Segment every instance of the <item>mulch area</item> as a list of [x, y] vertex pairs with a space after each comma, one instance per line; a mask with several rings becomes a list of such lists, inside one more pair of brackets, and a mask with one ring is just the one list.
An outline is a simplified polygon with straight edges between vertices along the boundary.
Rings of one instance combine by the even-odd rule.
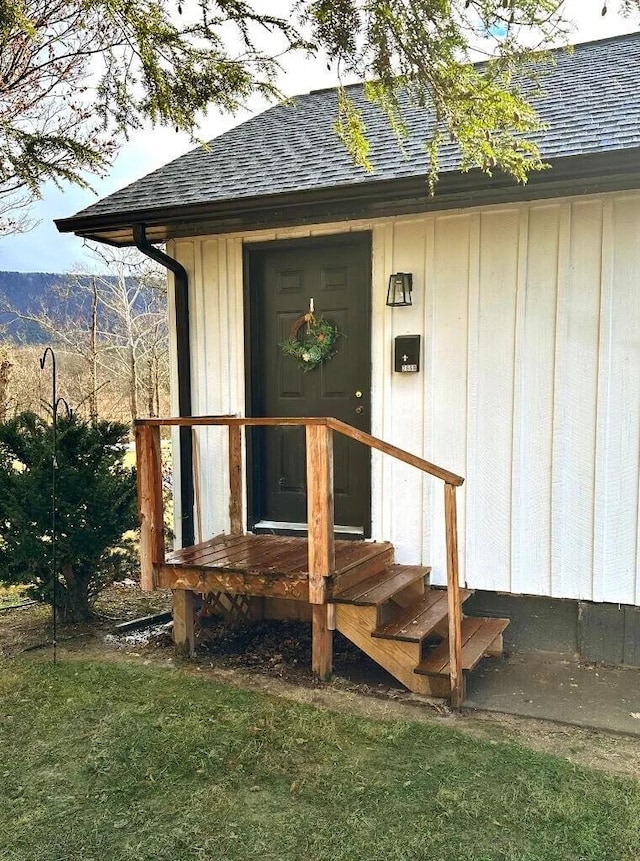
[[[205, 630], [206, 636], [199, 640], [197, 650], [199, 660], [219, 666], [241, 667], [275, 676], [289, 681], [311, 683], [311, 626], [310, 622], [265, 620], [261, 621], [227, 621], [219, 620]], [[397, 682], [337, 631], [334, 637], [334, 674], [358, 684], [391, 686], [398, 687]]]

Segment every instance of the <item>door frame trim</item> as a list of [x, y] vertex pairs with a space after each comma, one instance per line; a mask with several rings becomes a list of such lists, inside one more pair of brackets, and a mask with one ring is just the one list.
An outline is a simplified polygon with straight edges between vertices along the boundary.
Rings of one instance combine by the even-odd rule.
[[[254, 252], [312, 248], [321, 244], [348, 245], [365, 244], [369, 250], [368, 259], [369, 264], [367, 281], [369, 285], [368, 320], [370, 351], [373, 348], [372, 313], [372, 275], [373, 231], [368, 229], [336, 233], [329, 233], [316, 236], [243, 243], [242, 255], [243, 263], [244, 363], [245, 401], [245, 416], [249, 417], [253, 416], [254, 388], [252, 376], [254, 333], [257, 322], [251, 304], [251, 259]], [[255, 429], [247, 427], [245, 433], [246, 526], [248, 532], [252, 532], [261, 518], [255, 514], [256, 498], [254, 487], [257, 478], [255, 472], [257, 465], [253, 435]], [[364, 533], [357, 537], [370, 538], [372, 527], [372, 484], [373, 474], [370, 462], [369, 469], [368, 498], [366, 502], [367, 515], [364, 525]], [[372, 367], [372, 356], [370, 352], [370, 363]], [[373, 388], [373, 379], [369, 382]]]

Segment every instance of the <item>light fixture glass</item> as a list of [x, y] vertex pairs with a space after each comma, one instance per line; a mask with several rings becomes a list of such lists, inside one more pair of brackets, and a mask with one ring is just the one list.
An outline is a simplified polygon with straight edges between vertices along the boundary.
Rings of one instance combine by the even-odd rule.
[[386, 304], [388, 306], [396, 307], [412, 305], [412, 273], [398, 272], [390, 276], [389, 281]]

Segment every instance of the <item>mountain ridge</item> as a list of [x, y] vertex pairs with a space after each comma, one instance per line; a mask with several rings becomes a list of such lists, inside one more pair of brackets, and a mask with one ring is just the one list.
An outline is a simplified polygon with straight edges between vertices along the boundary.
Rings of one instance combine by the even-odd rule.
[[[35, 321], [25, 320], [20, 315], [42, 312], [43, 308], [50, 309], [60, 302], [60, 296], [56, 293], [57, 289], [70, 279], [80, 285], [87, 283], [95, 276], [103, 282], [117, 280], [116, 276], [106, 274], [76, 273], [20, 272], [0, 269], [0, 340], [5, 339], [17, 344], [39, 344], [51, 340], [50, 334], [45, 333]], [[71, 299], [64, 299], [64, 309], [80, 316], [89, 312], [87, 306], [89, 294], [85, 291], [78, 291], [77, 300]]]

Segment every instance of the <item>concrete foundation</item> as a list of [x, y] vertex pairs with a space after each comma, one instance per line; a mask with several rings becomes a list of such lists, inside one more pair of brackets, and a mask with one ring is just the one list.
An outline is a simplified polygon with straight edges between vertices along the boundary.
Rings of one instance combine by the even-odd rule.
[[494, 593], [486, 591], [477, 591], [464, 605], [466, 615], [479, 615], [511, 618], [511, 623], [504, 636], [506, 651], [516, 653], [545, 652], [565, 655], [591, 662], [600, 662], [614, 666], [640, 667], [640, 607], [625, 605], [599, 604], [588, 602]]

